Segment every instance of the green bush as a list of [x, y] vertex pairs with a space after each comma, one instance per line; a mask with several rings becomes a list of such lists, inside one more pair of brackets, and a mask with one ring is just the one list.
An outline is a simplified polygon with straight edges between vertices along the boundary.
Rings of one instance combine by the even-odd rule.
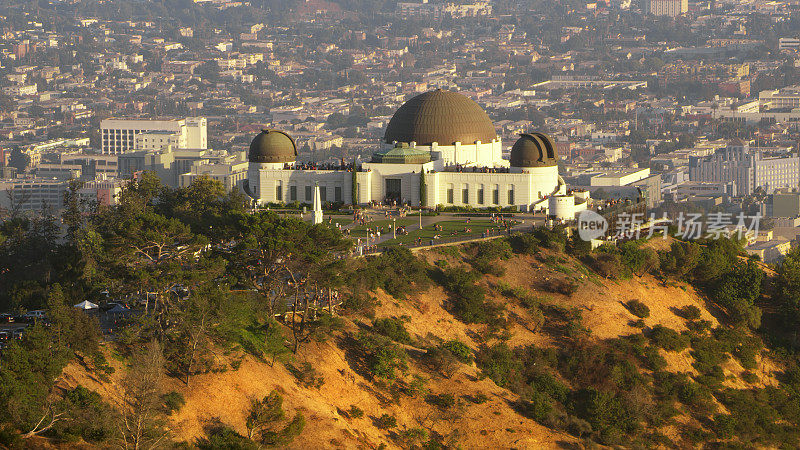
[[207, 437], [198, 440], [196, 443], [197, 448], [201, 450], [216, 450], [220, 449], [241, 450], [256, 450], [259, 448], [257, 444], [246, 437], [238, 433], [233, 429], [227, 426], [221, 425], [217, 425], [207, 430]]
[[747, 383], [752, 384], [757, 383], [759, 380], [758, 376], [754, 373], [751, 371], [747, 370], [742, 372], [741, 376], [743, 380]]
[[658, 267], [660, 263], [658, 255], [652, 248], [641, 246], [639, 242], [633, 241], [628, 241], [619, 245], [621, 260], [622, 265], [628, 270], [625, 271], [638, 276], [643, 276], [644, 274], [654, 270]]
[[626, 305], [627, 309], [635, 316], [641, 318], [645, 318], [649, 317], [650, 313], [649, 307], [640, 301], [636, 299], [627, 302]]
[[755, 369], [757, 365], [756, 359], [758, 355], [763, 347], [761, 340], [757, 337], [752, 335], [743, 327], [728, 328], [721, 326], [713, 330], [713, 335], [720, 343], [724, 349], [738, 359], [745, 369]]
[[521, 377], [520, 373], [523, 368], [522, 363], [506, 343], [500, 343], [490, 347], [483, 345], [476, 354], [476, 364], [481, 370], [482, 376], [487, 377], [494, 381], [498, 386], [505, 387], [513, 382], [517, 382]]
[[681, 308], [680, 313], [681, 317], [688, 320], [695, 320], [700, 319], [701, 315], [701, 310], [697, 306], [693, 305], [688, 305]]
[[405, 371], [407, 367], [407, 355], [404, 349], [403, 349], [385, 336], [370, 333], [362, 332], [358, 336], [357, 341], [368, 369], [374, 378], [395, 379], [397, 370]]
[[346, 311], [357, 312], [364, 312], [370, 315], [374, 315], [375, 308], [380, 305], [378, 299], [370, 295], [360, 291], [357, 291], [349, 295], [345, 295], [341, 305]]
[[389, 318], [384, 318], [376, 319], [373, 324], [373, 327], [376, 332], [389, 338], [397, 342], [408, 344], [411, 343], [411, 337], [405, 327], [402, 320], [391, 317]]
[[425, 397], [425, 401], [430, 404], [439, 408], [445, 410], [452, 408], [456, 404], [456, 400], [454, 395], [450, 394], [431, 394]]
[[642, 358], [647, 368], [654, 371], [661, 370], [667, 366], [667, 363], [664, 357], [659, 353], [657, 348], [652, 346], [647, 346], [644, 350]]
[[290, 363], [286, 363], [285, 367], [295, 378], [300, 385], [309, 388], [320, 388], [324, 383], [324, 377], [318, 374], [316, 369], [308, 362], [302, 362], [297, 366]]
[[528, 398], [520, 402], [519, 408], [518, 408], [523, 415], [539, 422], [545, 421], [553, 410], [553, 405], [547, 395], [534, 391], [532, 391]]
[[429, 283], [428, 270], [429, 266], [423, 261], [415, 256], [406, 247], [392, 246], [378, 256], [374, 257], [368, 257], [358, 262], [356, 266], [348, 274], [348, 284], [352, 286], [359, 286], [353, 291], [370, 291], [380, 288], [396, 298], [404, 298], [409, 293], [417, 289], [425, 287]]
[[470, 260], [471, 265], [477, 270], [484, 274], [489, 274], [497, 276], [502, 276], [505, 270], [496, 262], [499, 260], [504, 260], [512, 257], [512, 249], [509, 243], [504, 239], [494, 239], [492, 240], [479, 242], [473, 246], [472, 250], [476, 256]]
[[443, 346], [439, 346], [427, 348], [425, 361], [426, 361], [431, 369], [448, 378], [452, 377], [458, 369], [460, 362], [452, 352]]
[[706, 407], [712, 399], [711, 393], [709, 389], [693, 381], [684, 373], [677, 374], [668, 372], [658, 372], [654, 374], [654, 386], [661, 395], [668, 398], [674, 398], [687, 405], [698, 407]]
[[484, 288], [475, 284], [480, 275], [473, 272], [469, 272], [459, 268], [445, 269], [441, 276], [442, 285], [453, 294], [452, 299], [453, 311], [464, 323], [482, 323], [496, 325], [502, 320], [502, 307], [485, 299], [486, 292]]
[[395, 417], [388, 414], [384, 414], [376, 419], [376, 426], [380, 429], [389, 429], [397, 427], [397, 421]]
[[351, 405], [351, 406], [348, 412], [348, 415], [353, 418], [360, 418], [364, 416], [364, 411], [355, 405]]
[[543, 247], [559, 251], [563, 250], [565, 248], [566, 238], [564, 227], [560, 226], [556, 226], [551, 229], [544, 227], [536, 227], [533, 232], [533, 236]]
[[473, 353], [471, 348], [464, 343], [460, 341], [456, 340], [453, 340], [445, 342], [445, 343], [441, 346], [451, 352], [459, 361], [465, 364], [470, 364], [473, 359]]
[[681, 334], [676, 331], [658, 324], [654, 326], [650, 332], [649, 337], [655, 345], [668, 351], [680, 352], [688, 347], [690, 343], [690, 337]]
[[582, 419], [587, 421], [598, 434], [604, 443], [621, 443], [627, 440], [626, 436], [633, 434], [639, 429], [640, 425], [638, 414], [620, 395], [612, 392], [597, 389], [593, 387], [589, 387], [576, 391], [570, 404], [572, 413]]
[[62, 420], [55, 423], [50, 435], [59, 439], [69, 441], [75, 441], [81, 438], [88, 442], [97, 443], [105, 442], [114, 436], [116, 426], [115, 421], [118, 417], [116, 412], [111, 406], [104, 402], [99, 394], [80, 385], [65, 393], [61, 407], [66, 413]]
[[297, 412], [294, 417], [286, 426], [279, 430], [275, 431], [269, 431], [262, 434], [261, 440], [262, 444], [269, 446], [284, 446], [288, 444], [296, 437], [300, 435], [305, 426], [305, 419], [301, 412]]
[[620, 255], [615, 247], [604, 245], [599, 248], [597, 252], [589, 257], [588, 265], [601, 276], [611, 279], [624, 278], [626, 276]]
[[717, 340], [712, 337], [692, 339], [692, 350], [690, 354], [694, 359], [693, 367], [703, 374], [712, 373], [716, 368], [729, 359], [728, 348], [724, 343]]
[[730, 414], [716, 414], [711, 425], [711, 428], [719, 439], [731, 439], [736, 433], [736, 421]]
[[539, 252], [539, 242], [537, 238], [531, 234], [527, 233], [516, 233], [508, 238], [509, 243], [514, 252], [517, 253], [527, 255], [533, 255]]
[[181, 393], [174, 391], [168, 392], [170, 393], [163, 394], [161, 398], [166, 412], [168, 414], [179, 411], [185, 403], [185, 398]]
[[464, 396], [467, 400], [473, 403], [478, 404], [482, 404], [489, 400], [488, 396], [485, 394], [481, 392], [479, 392], [479, 393], [473, 396]]

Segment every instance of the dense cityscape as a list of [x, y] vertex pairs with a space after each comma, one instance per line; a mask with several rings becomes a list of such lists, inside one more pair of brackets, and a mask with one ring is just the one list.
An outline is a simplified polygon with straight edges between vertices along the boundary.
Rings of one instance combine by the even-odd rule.
[[0, 447], [18, 448], [593, 448], [597, 445], [644, 447], [800, 447], [800, 362], [797, 358], [800, 302], [800, 3], [795, 0], [419, 0], [415, 1], [313, 0], [3, 0], [0, 11]]

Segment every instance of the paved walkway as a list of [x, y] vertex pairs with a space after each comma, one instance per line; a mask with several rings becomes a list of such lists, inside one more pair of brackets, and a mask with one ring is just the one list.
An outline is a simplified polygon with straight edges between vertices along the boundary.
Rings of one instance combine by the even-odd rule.
[[[495, 234], [491, 233], [485, 236], [481, 233], [473, 233], [465, 235], [459, 235], [442, 238], [431, 241], [426, 238], [421, 244], [407, 243], [402, 245], [409, 249], [430, 247], [485, 240], [506, 235], [506, 231], [498, 228]], [[469, 213], [441, 213], [437, 215], [421, 216], [422, 227], [427, 229], [431, 226], [439, 222], [459, 220], [464, 220], [466, 226], [466, 221], [469, 217], [473, 220], [483, 218], [479, 216], [474, 216]], [[524, 222], [511, 227], [510, 232], [529, 231], [535, 224], [543, 224], [545, 218], [531, 214], [518, 213], [513, 215], [513, 219]], [[401, 218], [397, 210], [390, 210], [389, 218], [385, 216], [386, 210], [367, 210], [366, 214], [374, 221], [382, 221]], [[376, 246], [390, 241], [394, 238], [390, 231], [369, 242], [370, 246]], [[419, 221], [406, 226], [406, 231], [411, 233], [420, 229]], [[386, 247], [376, 248], [364, 254], [374, 254], [382, 252]], [[355, 228], [358, 224], [353, 223], [342, 227], [342, 229]], [[412, 219], [416, 217], [413, 212], [403, 218]], [[357, 237], [350, 237], [354, 240], [360, 239]]]

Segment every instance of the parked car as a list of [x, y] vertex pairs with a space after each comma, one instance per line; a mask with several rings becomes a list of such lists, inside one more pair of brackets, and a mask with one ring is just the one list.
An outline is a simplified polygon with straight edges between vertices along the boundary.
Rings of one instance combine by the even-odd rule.
[[0, 323], [10, 323], [14, 322], [14, 315], [10, 313], [0, 313]]
[[46, 311], [44, 310], [33, 310], [25, 313], [22, 317], [23, 318], [27, 320], [44, 320], [46, 317]]

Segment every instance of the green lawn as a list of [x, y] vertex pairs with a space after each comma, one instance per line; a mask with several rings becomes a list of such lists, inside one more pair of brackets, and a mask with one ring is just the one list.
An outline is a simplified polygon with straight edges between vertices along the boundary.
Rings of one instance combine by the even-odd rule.
[[335, 226], [335, 224], [339, 224], [343, 227], [344, 227], [353, 223], [353, 219], [351, 217], [343, 216], [345, 217], [339, 216], [331, 216], [333, 217], [332, 222]]
[[[390, 219], [385, 219], [381, 220], [377, 220], [370, 222], [363, 226], [357, 226], [351, 229], [351, 237], [366, 237], [366, 229], [369, 228], [374, 230], [376, 228], [383, 228], [385, 233], [392, 233], [388, 226], [394, 222]], [[419, 219], [414, 217], [407, 217], [396, 219], [396, 225], [397, 227], [414, 225], [419, 223]]]
[[[436, 223], [442, 227], [441, 231], [434, 230], [434, 225], [428, 225], [421, 230], [417, 229], [404, 236], [399, 236], [395, 239], [381, 243], [379, 246], [388, 246], [400, 244], [413, 244], [417, 238], [421, 237], [424, 244], [428, 244], [435, 235], [439, 235], [443, 241], [452, 238], [475, 237], [480, 237], [484, 231], [491, 229], [501, 230], [502, 226], [489, 220], [472, 219], [468, 225], [464, 219], [459, 220], [445, 221]], [[471, 229], [471, 232], [464, 232], [465, 228]]]

